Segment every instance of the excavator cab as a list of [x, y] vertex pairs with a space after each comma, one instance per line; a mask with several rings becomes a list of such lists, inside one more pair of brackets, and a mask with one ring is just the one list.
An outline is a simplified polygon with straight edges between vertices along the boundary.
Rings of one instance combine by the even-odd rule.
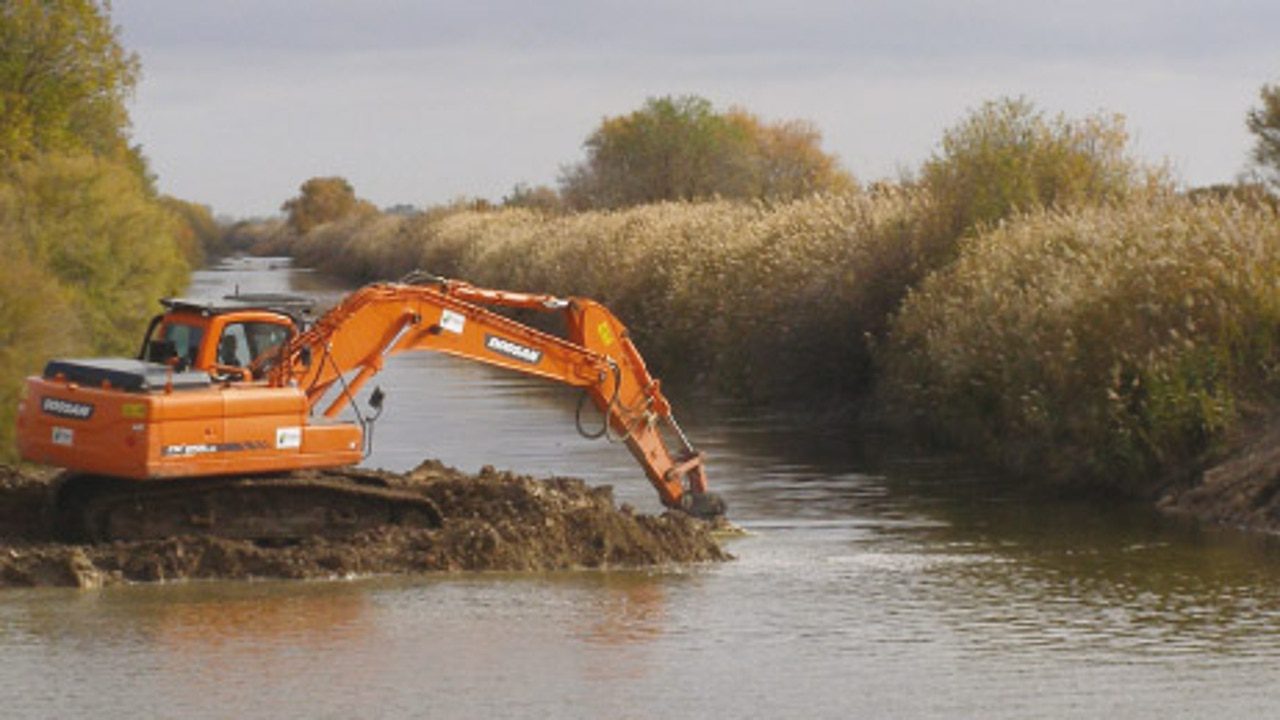
[[295, 311], [307, 300], [293, 296], [236, 295], [217, 301], [178, 299], [163, 299], [166, 312], [152, 319], [138, 357], [142, 361], [171, 365], [176, 371], [201, 370], [208, 372], [215, 380], [250, 379], [252, 366], [259, 374], [269, 369], [271, 357], [304, 327], [304, 320]]

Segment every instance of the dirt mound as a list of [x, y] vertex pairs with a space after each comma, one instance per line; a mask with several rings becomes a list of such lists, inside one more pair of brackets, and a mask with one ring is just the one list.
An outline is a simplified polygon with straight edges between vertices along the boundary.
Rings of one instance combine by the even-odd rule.
[[1205, 472], [1201, 482], [1189, 488], [1177, 489], [1160, 501], [1160, 509], [1170, 514], [1196, 518], [1200, 520], [1243, 529], [1280, 534], [1280, 417], [1269, 423], [1227, 460]]
[[208, 537], [183, 537], [92, 545], [56, 543], [48, 513], [52, 479], [0, 466], [0, 586], [60, 585], [90, 587], [123, 582], [187, 579], [306, 578], [376, 574], [482, 570], [530, 571], [578, 568], [612, 568], [727, 560], [706, 523], [675, 512], [653, 517], [634, 513], [628, 506], [615, 507], [610, 487], [593, 488], [574, 478], [540, 480], [487, 468], [472, 476], [431, 461], [406, 474], [359, 471], [327, 471], [334, 477], [352, 476], [367, 482], [371, 475], [388, 485], [422, 493], [436, 502], [444, 519], [440, 528], [382, 527], [339, 540], [316, 537], [278, 546]]

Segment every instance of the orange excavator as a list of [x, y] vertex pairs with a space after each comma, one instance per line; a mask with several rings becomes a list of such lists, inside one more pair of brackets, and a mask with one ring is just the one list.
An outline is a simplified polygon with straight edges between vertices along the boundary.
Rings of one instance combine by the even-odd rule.
[[[193, 532], [265, 540], [347, 532], [383, 524], [438, 524], [441, 517], [427, 498], [352, 471], [325, 473], [322, 469], [355, 465], [366, 456], [384, 393], [375, 388], [364, 411], [356, 404], [357, 391], [382, 368], [386, 357], [411, 350], [435, 351], [582, 388], [577, 429], [587, 435], [621, 438], [667, 506], [705, 519], [723, 516], [724, 502], [708, 491], [703, 456], [691, 446], [622, 323], [602, 305], [588, 299], [482, 289], [460, 281], [416, 273], [397, 283], [373, 283], [350, 294], [318, 320], [308, 321], [309, 302], [290, 295], [233, 295], [218, 301], [164, 299], [165, 312], [153, 319], [137, 358], [50, 360], [41, 376], [28, 377], [18, 416], [18, 444], [23, 459], [66, 469], [54, 506], [67, 536], [95, 540], [148, 538]], [[563, 314], [566, 337], [560, 337], [500, 314], [499, 309]], [[581, 416], [586, 397], [605, 416], [598, 430], [585, 431]], [[345, 408], [353, 408], [354, 420], [337, 418]]]

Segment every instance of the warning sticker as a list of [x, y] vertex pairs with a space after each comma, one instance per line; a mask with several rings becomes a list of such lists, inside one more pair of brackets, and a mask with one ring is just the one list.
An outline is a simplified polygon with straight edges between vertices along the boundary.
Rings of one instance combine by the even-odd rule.
[[456, 334], [462, 334], [466, 323], [465, 315], [446, 309], [442, 313], [441, 319], [439, 324], [441, 329]]
[[276, 432], [276, 449], [296, 449], [301, 447], [302, 432], [300, 427], [279, 427]]
[[611, 328], [607, 321], [601, 321], [597, 326], [597, 332], [601, 341], [606, 347], [610, 346], [615, 342], [615, 338]]

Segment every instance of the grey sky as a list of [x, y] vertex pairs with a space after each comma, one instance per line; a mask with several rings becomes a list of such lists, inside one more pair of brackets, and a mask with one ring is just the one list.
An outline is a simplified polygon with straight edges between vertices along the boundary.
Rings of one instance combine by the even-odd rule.
[[499, 198], [518, 182], [553, 184], [560, 166], [581, 159], [581, 142], [604, 116], [629, 112], [651, 96], [696, 92], [724, 108], [738, 104], [769, 119], [810, 118], [824, 132], [825, 142], [861, 180], [871, 180], [914, 168], [935, 149], [943, 131], [984, 99], [1023, 94], [1047, 110], [1077, 116], [1102, 110], [1125, 114], [1138, 154], [1155, 162], [1166, 158], [1188, 185], [1230, 180], [1244, 165], [1250, 141], [1242, 120], [1264, 82], [1280, 80], [1280, 4], [1270, 0], [1198, 2], [1012, 2], [773, 0], [638, 2], [411, 2], [407, 0], [224, 0], [217, 2], [114, 0], [114, 20], [122, 27], [125, 44], [143, 58], [143, 78], [132, 107], [135, 137], [152, 161], [163, 190], [237, 216], [273, 213], [308, 176], [340, 174], [377, 205], [440, 203], [461, 195]]

